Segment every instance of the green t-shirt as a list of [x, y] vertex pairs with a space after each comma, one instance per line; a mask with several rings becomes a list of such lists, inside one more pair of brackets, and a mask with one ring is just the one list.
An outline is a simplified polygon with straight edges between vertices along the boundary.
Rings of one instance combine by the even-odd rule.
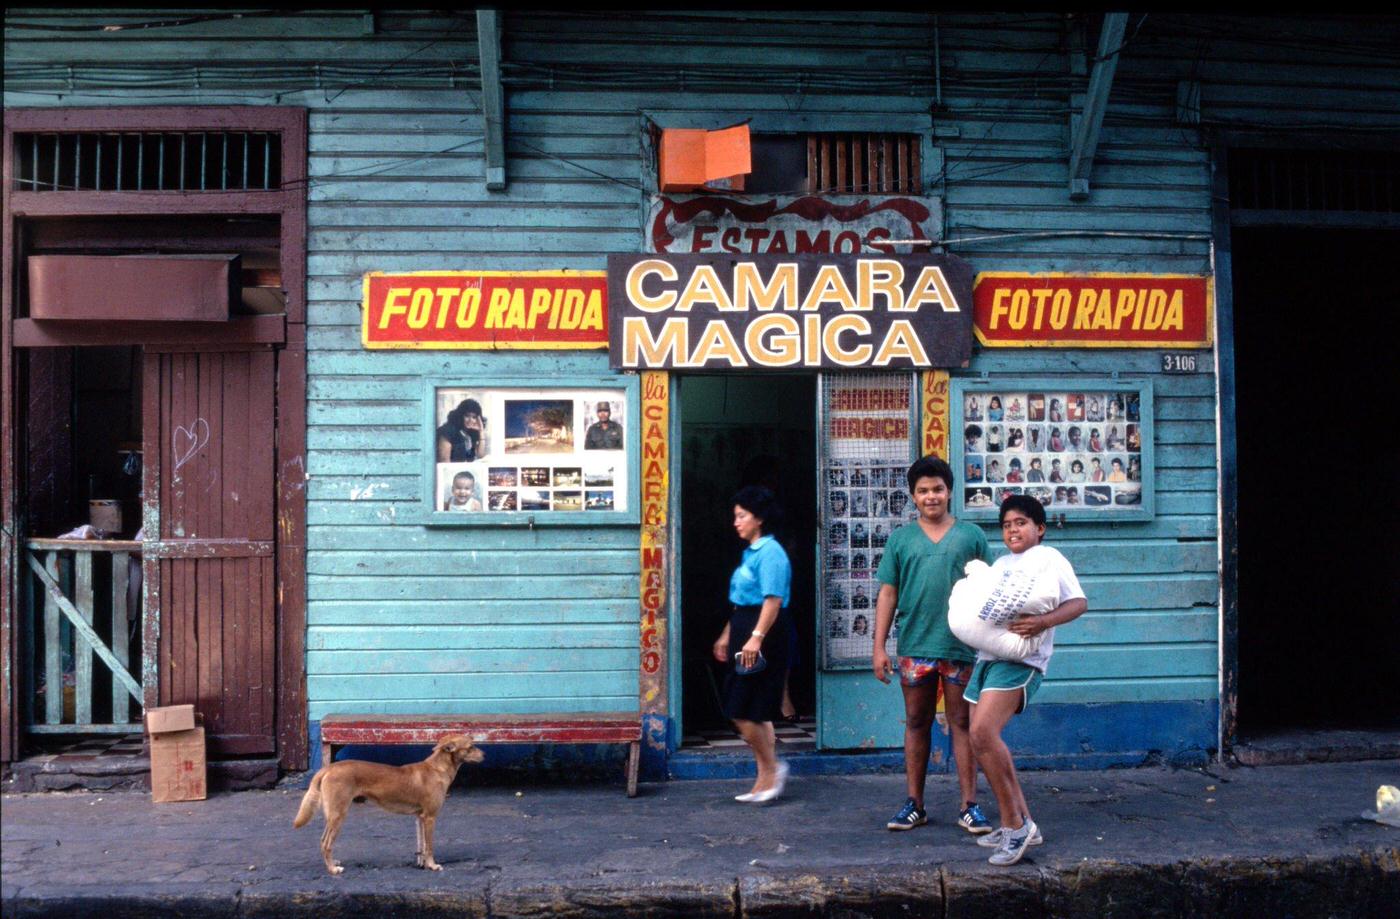
[[897, 595], [898, 654], [902, 656], [973, 662], [977, 652], [953, 636], [947, 622], [948, 600], [953, 585], [964, 576], [964, 566], [972, 559], [990, 560], [988, 542], [982, 530], [971, 523], [956, 521], [937, 544], [931, 541], [916, 521], [899, 528], [889, 538], [877, 573], [878, 581], [895, 587]]

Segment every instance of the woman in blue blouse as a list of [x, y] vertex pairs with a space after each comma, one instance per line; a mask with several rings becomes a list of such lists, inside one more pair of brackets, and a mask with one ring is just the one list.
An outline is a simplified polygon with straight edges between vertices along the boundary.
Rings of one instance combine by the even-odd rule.
[[781, 513], [773, 493], [760, 486], [747, 486], [733, 497], [734, 528], [741, 539], [749, 544], [730, 581], [729, 600], [733, 607], [729, 622], [713, 645], [714, 658], [730, 665], [723, 687], [723, 709], [755, 756], [758, 774], [751, 790], [735, 797], [739, 802], [760, 804], [776, 799], [782, 793], [788, 773], [787, 763], [777, 760], [773, 722], [780, 717], [783, 689], [795, 632], [788, 606], [791, 595], [791, 565], [786, 553], [773, 536], [764, 534], [765, 524], [775, 524]]

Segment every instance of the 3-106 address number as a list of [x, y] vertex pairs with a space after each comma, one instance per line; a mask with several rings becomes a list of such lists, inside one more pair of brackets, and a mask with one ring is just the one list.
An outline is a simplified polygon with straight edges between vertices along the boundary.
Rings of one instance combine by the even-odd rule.
[[1162, 363], [1161, 370], [1165, 373], [1193, 373], [1198, 372], [1198, 355], [1190, 352], [1166, 352], [1161, 354]]

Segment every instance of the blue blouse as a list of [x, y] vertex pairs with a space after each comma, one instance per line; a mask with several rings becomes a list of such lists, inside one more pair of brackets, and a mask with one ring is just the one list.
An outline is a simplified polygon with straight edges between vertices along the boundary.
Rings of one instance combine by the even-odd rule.
[[766, 597], [772, 596], [781, 597], [781, 605], [784, 609], [789, 605], [792, 571], [790, 562], [785, 551], [772, 535], [764, 535], [745, 549], [740, 564], [731, 577], [728, 600], [734, 605], [743, 606], [761, 605]]

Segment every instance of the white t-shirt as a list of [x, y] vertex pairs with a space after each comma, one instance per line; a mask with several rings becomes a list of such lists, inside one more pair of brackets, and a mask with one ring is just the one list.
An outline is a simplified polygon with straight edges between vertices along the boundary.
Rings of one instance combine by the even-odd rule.
[[[997, 559], [992, 566], [992, 572], [1009, 591], [998, 588], [998, 593], [1010, 593], [1018, 586], [1024, 586], [1023, 592], [1029, 594], [1032, 585], [1043, 572], [1049, 571], [1058, 583], [1059, 593], [1056, 607], [1074, 598], [1086, 598], [1069, 561], [1055, 548], [1043, 544], [1039, 544], [1019, 554], [1008, 554]], [[1053, 651], [1054, 628], [1045, 631], [1041, 646], [1021, 662], [1044, 673]], [[995, 656], [979, 651], [978, 660], [999, 660]]]

